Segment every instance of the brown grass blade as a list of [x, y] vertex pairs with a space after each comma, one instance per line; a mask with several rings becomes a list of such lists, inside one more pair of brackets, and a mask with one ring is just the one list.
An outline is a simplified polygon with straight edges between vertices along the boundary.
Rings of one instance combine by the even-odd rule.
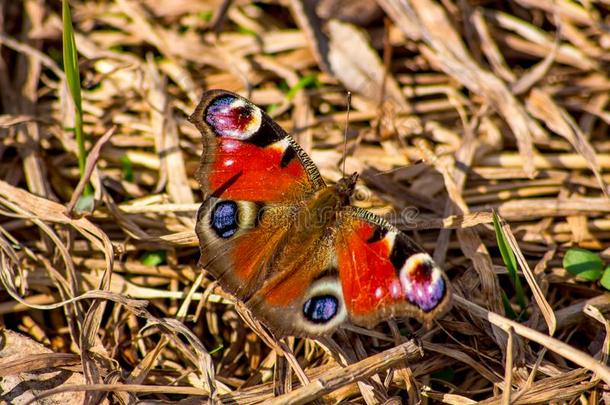
[[610, 380], [610, 368], [602, 364], [594, 358], [583, 352], [575, 349], [571, 346], [557, 339], [541, 333], [525, 326], [494, 313], [490, 312], [467, 300], [461, 297], [456, 297], [456, 303], [474, 315], [491, 323], [505, 330], [512, 327], [516, 334], [540, 344], [550, 350], [583, 367], [596, 373], [607, 384]]
[[[405, 14], [414, 22], [427, 46], [421, 49], [424, 54], [431, 62], [456, 79], [470, 90], [486, 98], [489, 103], [502, 115], [517, 139], [524, 169], [531, 178], [534, 174], [532, 133], [538, 133], [533, 122], [517, 99], [512, 95], [508, 89], [498, 78], [478, 67], [469, 54], [439, 5], [427, 0], [406, 1], [402, 2], [395, 0], [383, 0], [382, 6], [393, 2], [392, 10], [399, 10], [399, 14]], [[407, 36], [409, 31], [404, 31]]]
[[565, 110], [559, 107], [549, 95], [544, 90], [534, 89], [530, 94], [527, 101], [527, 106], [531, 113], [542, 121], [556, 133], [567, 139], [574, 148], [586, 161], [598, 180], [602, 192], [608, 197], [608, 192], [607, 187], [601, 175], [601, 168], [595, 151], [587, 139], [585, 135], [574, 121]]
[[329, 371], [313, 381], [311, 383], [282, 396], [273, 399], [269, 404], [282, 404], [286, 403], [297, 404], [301, 404], [306, 403], [327, 394], [340, 387], [379, 372], [388, 368], [400, 361], [414, 362], [420, 355], [419, 348], [411, 341], [403, 344], [367, 358], [358, 362], [345, 367]]

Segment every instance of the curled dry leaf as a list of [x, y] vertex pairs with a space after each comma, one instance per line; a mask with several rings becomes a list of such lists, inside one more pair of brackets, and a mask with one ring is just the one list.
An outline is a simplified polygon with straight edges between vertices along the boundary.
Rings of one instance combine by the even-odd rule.
[[386, 75], [384, 66], [379, 56], [372, 48], [369, 40], [361, 30], [350, 24], [335, 20], [330, 20], [326, 26], [330, 40], [328, 59], [333, 73], [349, 90], [360, 94], [373, 102], [375, 107], [380, 104], [382, 95], [385, 94], [386, 98], [393, 103], [398, 111], [406, 109], [407, 104], [395, 79], [390, 75]]
[[[4, 403], [19, 404], [24, 404], [35, 399], [37, 394], [51, 389], [84, 383], [83, 374], [63, 369], [57, 367], [76, 365], [80, 363], [80, 357], [76, 355], [55, 353], [30, 338], [9, 330], [5, 330], [0, 333], [2, 344], [0, 351], [0, 369], [2, 373], [0, 380], [0, 386], [1, 398]], [[48, 405], [72, 404], [82, 403], [84, 398], [84, 392], [75, 393], [67, 390], [41, 402]]]
[[383, 15], [383, 11], [376, 2], [368, 0], [321, 0], [316, 7], [316, 12], [320, 18], [327, 19], [335, 18], [342, 21], [364, 26], [378, 19]]

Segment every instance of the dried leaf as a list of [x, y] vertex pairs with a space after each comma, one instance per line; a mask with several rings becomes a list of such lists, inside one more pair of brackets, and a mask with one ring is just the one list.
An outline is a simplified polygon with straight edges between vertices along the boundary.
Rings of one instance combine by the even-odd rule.
[[405, 110], [408, 106], [396, 81], [391, 75], [386, 77], [385, 69], [381, 60], [378, 55], [372, 48], [369, 40], [361, 30], [350, 24], [335, 20], [330, 20], [327, 25], [328, 33], [330, 38], [328, 59], [333, 73], [344, 85], [348, 89], [365, 97], [375, 107], [383, 101], [379, 98], [384, 94], [396, 107], [396, 111]]

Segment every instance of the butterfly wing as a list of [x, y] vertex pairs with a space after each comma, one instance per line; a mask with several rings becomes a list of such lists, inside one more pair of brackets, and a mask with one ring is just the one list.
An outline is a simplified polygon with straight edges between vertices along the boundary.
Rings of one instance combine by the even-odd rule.
[[275, 202], [285, 202], [325, 186], [320, 174], [312, 161], [296, 142], [263, 111], [252, 103], [236, 94], [222, 90], [212, 90], [205, 93], [196, 109], [189, 119], [199, 129], [203, 136], [204, 148], [197, 177], [205, 198], [211, 195], [236, 200]]
[[405, 234], [394, 227], [381, 218], [366, 210], [350, 207], [344, 211], [335, 246], [343, 296], [349, 317], [353, 323], [370, 328], [383, 320], [395, 316], [406, 316], [415, 318], [429, 326], [434, 318], [440, 315], [449, 308], [451, 293], [447, 277], [427, 253]]
[[262, 110], [237, 94], [221, 90], [213, 90], [205, 93], [196, 109], [189, 119], [201, 132], [203, 139], [203, 151], [197, 175], [204, 197], [204, 202], [199, 210], [196, 231], [200, 241], [201, 258], [200, 265], [211, 273], [230, 292], [246, 302], [257, 291], [273, 271], [271, 264], [279, 243], [285, 239], [292, 211], [291, 207], [325, 185], [316, 167], [299, 145]]

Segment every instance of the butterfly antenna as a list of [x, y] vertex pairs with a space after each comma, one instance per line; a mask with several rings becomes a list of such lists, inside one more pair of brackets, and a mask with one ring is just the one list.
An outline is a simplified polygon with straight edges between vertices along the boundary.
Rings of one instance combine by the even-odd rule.
[[349, 122], [349, 117], [351, 106], [351, 93], [349, 90], [346, 95], [347, 106], [346, 119], [344, 133], [344, 140], [342, 170], [342, 174], [344, 178], [346, 174], [345, 170], [346, 166], [347, 154], [347, 137]]

